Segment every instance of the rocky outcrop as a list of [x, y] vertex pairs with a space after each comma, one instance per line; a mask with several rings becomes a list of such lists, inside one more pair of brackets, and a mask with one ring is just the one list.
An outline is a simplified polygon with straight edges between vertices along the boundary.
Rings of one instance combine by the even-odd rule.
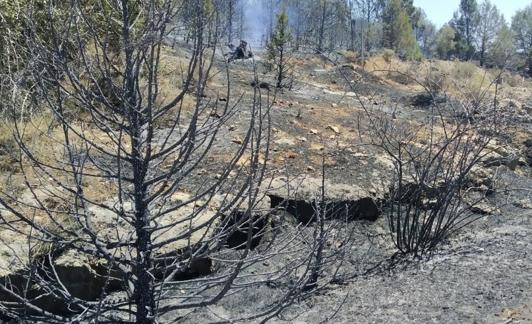
[[476, 165], [471, 170], [467, 176], [465, 183], [465, 187], [470, 190], [483, 192], [487, 195], [491, 195], [495, 192], [494, 183], [495, 174], [495, 170], [491, 168], [487, 168], [482, 166]]
[[[191, 195], [185, 192], [178, 192], [162, 207], [163, 215], [153, 220], [151, 225], [155, 230], [152, 236], [154, 244], [165, 243], [157, 250], [152, 273], [157, 280], [170, 277], [175, 281], [192, 279], [212, 273], [213, 263], [206, 248], [244, 248], [248, 240], [248, 232], [252, 231], [251, 248], [255, 248], [260, 243], [269, 223], [269, 200], [259, 200], [250, 207], [246, 196], [238, 198], [231, 195], [216, 195], [208, 199], [192, 200]], [[95, 301], [106, 293], [124, 289], [128, 272], [135, 273], [134, 265], [128, 270], [119, 267], [102, 258], [94, 257], [73, 246], [60, 246], [44, 244], [41, 252], [30, 251], [30, 246], [34, 246], [35, 242], [30, 244], [25, 236], [11, 230], [0, 230], [0, 289], [0, 301], [15, 301], [16, 297], [7, 291], [17, 293], [25, 292], [29, 298], [37, 298], [34, 304], [49, 312], [57, 314], [68, 314], [80, 311], [69, 306], [67, 299], [72, 298], [88, 301]], [[85, 210], [90, 220], [90, 228], [105, 242], [126, 242], [134, 237], [135, 230], [131, 223], [117, 215], [132, 216], [133, 210], [131, 201], [120, 202], [113, 200], [99, 205], [92, 205]], [[106, 247], [115, 259], [132, 260], [136, 258], [134, 250], [127, 243], [116, 247], [109, 243]], [[57, 291], [67, 290], [67, 295], [59, 297], [49, 293], [45, 287], [58, 287]], [[8, 212], [2, 208], [2, 216], [8, 218]], [[58, 208], [55, 204], [49, 208]], [[33, 195], [28, 195], [28, 202]]]
[[518, 166], [522, 166], [527, 164], [525, 160], [517, 150], [509, 146], [502, 143], [495, 142], [490, 144], [487, 148], [487, 154], [483, 157], [482, 162], [485, 167], [492, 167], [505, 166], [514, 171]]
[[222, 215], [221, 222], [222, 225], [219, 228], [223, 240], [228, 248], [240, 249], [247, 248], [248, 240], [250, 249], [256, 248], [261, 242], [271, 225], [270, 218], [270, 201], [269, 197], [262, 197], [253, 204], [252, 208], [248, 208], [249, 204], [246, 202], [226, 214]]
[[0, 301], [16, 301], [21, 306], [20, 310], [36, 315], [36, 311], [29, 309], [23, 309], [23, 305], [17, 296], [25, 296], [33, 305], [51, 313], [62, 315], [67, 315], [79, 312], [80, 308], [72, 306], [68, 301], [72, 299], [78, 299], [86, 301], [97, 301], [104, 291], [111, 292], [120, 289], [122, 282], [117, 276], [117, 272], [107, 266], [105, 262], [90, 258], [85, 255], [72, 250], [66, 251], [55, 250], [51, 246], [49, 251], [43, 251], [30, 260], [26, 260], [27, 264], [14, 269], [9, 273], [4, 272], [0, 279]]
[[220, 228], [221, 236], [224, 242], [224, 245], [229, 248], [238, 249], [245, 249], [249, 240], [250, 242], [249, 248], [254, 249], [259, 245], [269, 224], [268, 217], [257, 213], [250, 213], [244, 210], [236, 210], [227, 215], [223, 215], [222, 222], [224, 225]]
[[328, 219], [339, 219], [348, 221], [357, 220], [363, 220], [376, 221], [380, 214], [380, 212], [377, 202], [377, 197], [355, 185], [337, 184], [326, 181], [322, 196], [322, 180], [317, 178], [305, 177], [299, 177], [292, 179], [288, 179], [281, 177], [273, 180], [264, 190], [270, 198], [272, 208], [283, 209], [295, 217], [300, 223], [307, 224], [315, 221], [320, 213]]

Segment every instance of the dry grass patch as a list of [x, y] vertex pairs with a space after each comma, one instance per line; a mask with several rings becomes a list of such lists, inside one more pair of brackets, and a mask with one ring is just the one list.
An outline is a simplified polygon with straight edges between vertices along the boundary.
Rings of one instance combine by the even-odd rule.
[[52, 120], [52, 115], [43, 113], [34, 116], [30, 119], [16, 122], [6, 121], [0, 122], [0, 172], [14, 172], [19, 171], [19, 145], [17, 144], [16, 137], [20, 137], [23, 142], [31, 149], [40, 150], [49, 154], [50, 146], [55, 146], [55, 140], [50, 135]]
[[360, 60], [358, 53], [354, 51], [348, 50], [346, 50], [339, 53], [345, 58], [345, 60], [349, 63], [354, 64], [358, 64]]
[[[500, 70], [494, 69], [484, 69], [471, 62], [450, 61], [436, 60], [426, 60], [419, 62], [413, 62], [403, 61], [394, 56], [387, 57], [383, 54], [368, 58], [365, 67], [367, 71], [385, 79], [392, 85], [398, 88], [404, 88], [413, 91], [423, 91], [425, 86], [434, 93], [444, 92], [463, 99], [475, 100], [479, 100], [484, 97], [491, 97], [495, 92], [495, 81], [500, 74]], [[505, 71], [502, 75], [502, 82], [504, 87], [509, 88], [526, 88], [530, 86], [526, 80], [519, 76]]]

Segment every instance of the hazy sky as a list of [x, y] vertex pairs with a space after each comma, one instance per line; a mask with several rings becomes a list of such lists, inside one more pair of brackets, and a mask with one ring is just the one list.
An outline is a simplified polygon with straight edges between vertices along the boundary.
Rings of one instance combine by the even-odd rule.
[[[440, 27], [451, 19], [454, 12], [458, 8], [460, 0], [414, 0], [414, 5], [423, 9], [426, 13], [429, 19], [439, 27]], [[512, 17], [516, 11], [532, 3], [532, 0], [491, 0], [491, 3], [495, 4], [504, 15], [507, 22], [510, 22]], [[478, 4], [484, 0], [477, 0]]]

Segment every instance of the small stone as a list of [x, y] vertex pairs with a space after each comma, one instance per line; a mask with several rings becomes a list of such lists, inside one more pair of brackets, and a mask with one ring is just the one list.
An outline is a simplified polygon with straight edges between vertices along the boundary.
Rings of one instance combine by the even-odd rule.
[[182, 202], [187, 201], [191, 199], [191, 195], [188, 193], [180, 191], [178, 191], [171, 196], [172, 201], [175, 202]]
[[339, 134], [340, 132], [340, 131], [339, 127], [331, 125], [327, 126], [327, 129], [331, 130], [336, 133]]
[[282, 138], [275, 141], [275, 144], [282, 146], [292, 146], [296, 145], [295, 141], [293, 139], [289, 138]]
[[294, 159], [298, 157], [298, 154], [295, 152], [288, 152], [286, 156], [286, 157], [290, 159]]
[[307, 168], [307, 172], [308, 171], [314, 172], [316, 170], [311, 166], [307, 166], [306, 170]]
[[522, 199], [524, 200], [520, 200], [513, 203], [513, 205], [519, 208], [526, 209], [532, 209], [532, 202], [526, 199]]
[[484, 215], [491, 215], [500, 213], [500, 210], [494, 206], [489, 203], [485, 202], [480, 202], [470, 207], [470, 210], [472, 213]]

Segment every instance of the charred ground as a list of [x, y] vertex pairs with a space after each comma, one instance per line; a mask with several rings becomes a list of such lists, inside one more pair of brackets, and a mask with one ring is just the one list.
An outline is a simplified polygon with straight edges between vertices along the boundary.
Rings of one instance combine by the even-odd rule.
[[[402, 323], [407, 322], [524, 322], [531, 320], [532, 214], [530, 191], [532, 187], [531, 132], [532, 87], [530, 80], [508, 75], [497, 100], [514, 112], [512, 132], [498, 139], [492, 153], [472, 177], [472, 181], [488, 186], [492, 192], [477, 210], [480, 219], [444, 243], [430, 258], [419, 260], [394, 259], [395, 250], [388, 236], [385, 219], [387, 192], [391, 183], [392, 163], [382, 151], [371, 144], [367, 110], [393, 114], [395, 121], [416, 128], [435, 112], [431, 105], [420, 99], [425, 90], [420, 84], [426, 77], [425, 71], [452, 72], [463, 67], [446, 62], [405, 63], [395, 59], [385, 63], [380, 55], [362, 64], [352, 63], [341, 54], [325, 57], [309, 53], [294, 55], [292, 59], [292, 89], [274, 89], [274, 76], [268, 71], [262, 51], [257, 51], [251, 59], [233, 61], [227, 66], [222, 57], [218, 57], [206, 94], [208, 100], [238, 104], [230, 123], [221, 129], [213, 146], [213, 153], [197, 173], [186, 180], [185, 186], [191, 189], [216, 181], [233, 149], [242, 141], [254, 87], [258, 86], [264, 107], [270, 107], [271, 128], [269, 153], [262, 157], [268, 161], [265, 182], [293, 179], [326, 179], [326, 194], [331, 204], [348, 201], [358, 216], [360, 210], [371, 210], [371, 216], [335, 226], [343, 221], [330, 216], [326, 222], [334, 228], [326, 250], [343, 250], [342, 265], [325, 265], [322, 278], [336, 278], [315, 295], [303, 298], [280, 313], [273, 322], [284, 320], [316, 323], [321, 321]], [[216, 322], [244, 316], [251, 310], [267, 308], [270, 300], [291, 285], [290, 278], [259, 287], [238, 289], [214, 307], [179, 313], [178, 317], [184, 322]], [[296, 197], [284, 205], [288, 212], [276, 211], [271, 217], [272, 230], [268, 230], [253, 247], [256, 252], [283, 241], [271, 237], [297, 237], [296, 232], [312, 233], [312, 226], [306, 227], [314, 208], [309, 197]], [[454, 107], [469, 97], [460, 83], [471, 81], [447, 76], [447, 87], [441, 104], [444, 114], [456, 114]], [[245, 269], [245, 273], [259, 276], [289, 266], [294, 260], [294, 256], [278, 255]], [[181, 274], [185, 280], [224, 273], [223, 260], [208, 260], [205, 266], [193, 265], [190, 272]], [[3, 252], [6, 269], [14, 252], [25, 244], [23, 239], [19, 246], [11, 242]], [[241, 243], [237, 232], [224, 255], [229, 259]], [[168, 49], [168, 60], [187, 58], [187, 50]], [[234, 94], [229, 98], [219, 96], [228, 80]], [[10, 154], [4, 150], [1, 164], [9, 165]], [[1, 179], [16, 185], [17, 174]], [[95, 190], [102, 200], [108, 199], [109, 194]], [[350, 236], [348, 249], [340, 238]], [[163, 135], [168, 125], [162, 122], [159, 130]], [[474, 74], [491, 73], [474, 67]], [[266, 191], [265, 195], [274, 200], [277, 194]], [[249, 163], [243, 155], [239, 165]], [[305, 246], [313, 242], [297, 242]], [[11, 239], [4, 235], [3, 242]]]

